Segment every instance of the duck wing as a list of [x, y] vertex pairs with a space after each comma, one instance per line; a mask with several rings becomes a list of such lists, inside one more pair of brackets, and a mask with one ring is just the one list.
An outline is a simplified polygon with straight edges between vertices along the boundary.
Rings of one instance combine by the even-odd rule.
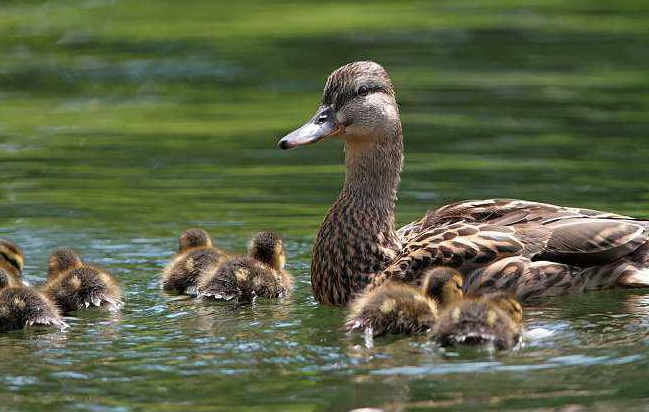
[[524, 302], [537, 298], [547, 297], [570, 293], [580, 293], [585, 291], [618, 287], [647, 287], [649, 283], [649, 274], [646, 268], [646, 254], [640, 253], [629, 257], [625, 257], [607, 264], [585, 268], [548, 261], [532, 261], [525, 257], [519, 256], [502, 259], [486, 267], [479, 268], [471, 272], [465, 277], [464, 288], [466, 294], [479, 296], [487, 293], [498, 292], [504, 292], [514, 294], [519, 301]]
[[453, 203], [444, 206], [438, 209], [429, 211], [424, 218], [407, 226], [411, 226], [410, 231], [416, 230], [416, 227], [422, 229], [432, 226], [439, 226], [459, 222], [488, 222], [495, 225], [509, 226], [527, 222], [549, 223], [553, 221], [569, 218], [593, 218], [623, 220], [637, 220], [632, 217], [589, 209], [566, 207], [543, 203], [511, 199], [488, 199], [486, 200], [472, 200]]
[[519, 239], [524, 246], [523, 255], [535, 260], [546, 260], [580, 266], [592, 266], [607, 263], [629, 254], [649, 240], [649, 222], [623, 215], [580, 208], [563, 207], [549, 204], [511, 199], [489, 199], [487, 200], [475, 200], [453, 203], [430, 212], [422, 219], [405, 226], [398, 231], [407, 244], [417, 238], [421, 233], [433, 228], [445, 227], [460, 222], [468, 224], [487, 224], [497, 227], [501, 226], [514, 228]]
[[648, 241], [649, 237], [649, 227], [639, 222], [622, 220], [594, 218], [568, 218], [545, 224], [543, 228], [547, 234], [546, 239], [541, 248], [529, 256], [534, 260], [545, 260], [582, 267], [598, 266], [612, 262], [631, 254]]
[[486, 266], [506, 257], [523, 255], [524, 245], [517, 236], [515, 229], [511, 227], [459, 222], [437, 227], [429, 227], [422, 230], [405, 245], [393, 262], [378, 275], [372, 279], [372, 285], [377, 286], [389, 278], [409, 283], [418, 282], [420, 278], [427, 269], [439, 266], [446, 266], [456, 268], [464, 273], [479, 267]]
[[569, 208], [547, 204], [508, 199], [492, 199], [454, 203], [430, 212], [422, 219], [406, 226], [399, 231], [405, 244], [402, 251], [375, 281], [379, 283], [385, 278], [395, 277], [405, 281], [416, 281], [426, 268], [443, 265], [454, 267], [466, 274], [478, 268], [488, 266], [502, 259], [514, 256], [521, 256], [533, 260], [566, 265], [565, 272], [570, 274], [573, 269], [568, 266], [584, 268], [605, 265], [630, 256], [649, 241], [649, 222], [622, 215], [587, 209]]
[[472, 200], [452, 203], [428, 212], [422, 219], [410, 223], [401, 228], [397, 232], [405, 243], [409, 242], [423, 231], [433, 227], [440, 227], [460, 222], [471, 223], [488, 223], [499, 226], [517, 226], [529, 224], [545, 225], [550, 223], [572, 218], [602, 219], [636, 221], [633, 217], [588, 209], [565, 207], [542, 203], [511, 199], [488, 199], [486, 200]]

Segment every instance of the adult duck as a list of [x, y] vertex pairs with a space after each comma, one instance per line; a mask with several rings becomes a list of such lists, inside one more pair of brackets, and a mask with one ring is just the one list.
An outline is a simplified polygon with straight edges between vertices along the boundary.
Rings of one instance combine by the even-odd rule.
[[449, 266], [457, 269], [465, 276], [464, 288], [474, 294], [496, 290], [508, 292], [523, 300], [537, 297], [619, 286], [646, 287], [649, 283], [649, 222], [611, 213], [510, 199], [495, 199], [458, 202], [430, 211], [420, 220], [395, 231], [394, 209], [403, 161], [403, 135], [395, 93], [387, 72], [378, 63], [363, 61], [348, 64], [334, 71], [327, 80], [321, 104], [311, 120], [279, 141], [280, 149], [289, 149], [337, 137], [345, 143], [346, 178], [342, 191], [322, 223], [314, 244], [311, 271], [312, 289], [317, 300], [324, 304], [345, 305], [358, 292], [369, 286], [377, 286], [390, 279], [419, 284], [423, 272], [430, 267]]

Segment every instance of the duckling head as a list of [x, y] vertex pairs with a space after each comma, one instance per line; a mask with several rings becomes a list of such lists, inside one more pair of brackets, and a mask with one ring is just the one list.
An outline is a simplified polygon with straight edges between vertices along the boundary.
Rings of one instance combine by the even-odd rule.
[[179, 243], [178, 252], [184, 252], [190, 249], [201, 247], [212, 247], [213, 243], [211, 238], [205, 230], [194, 228], [191, 229], [187, 229], [182, 232], [179, 238]]
[[422, 285], [422, 289], [424, 294], [436, 300], [442, 305], [447, 305], [463, 298], [463, 279], [460, 273], [454, 269], [446, 267], [438, 267], [424, 273]]
[[484, 298], [491, 302], [500, 309], [504, 312], [509, 315], [513, 322], [517, 324], [521, 324], [523, 317], [523, 312], [522, 307], [516, 298], [512, 295], [508, 293], [504, 292], [495, 292], [490, 294], [485, 295]]
[[14, 286], [14, 281], [11, 275], [6, 271], [0, 268], [0, 289], [2, 289], [6, 287], [10, 287]]
[[347, 64], [334, 71], [329, 77], [325, 86], [322, 101], [314, 116], [304, 125], [280, 140], [279, 147], [283, 150], [314, 143], [336, 136], [344, 140], [347, 145], [355, 143], [365, 143], [379, 140], [383, 137], [395, 138], [401, 127], [394, 90], [388, 74], [382, 66], [372, 61], [360, 61]]
[[285, 252], [283, 246], [282, 238], [276, 233], [272, 231], [263, 231], [254, 236], [249, 245], [249, 253], [251, 257], [268, 265], [277, 270], [283, 270], [285, 263]]
[[24, 264], [24, 258], [22, 250], [14, 243], [7, 239], [0, 239], [0, 267], [7, 271], [11, 275], [16, 275], [14, 276], [21, 275]]
[[50, 254], [48, 266], [48, 278], [53, 278], [69, 270], [83, 266], [83, 264], [78, 254], [71, 248], [63, 247], [65, 248], [59, 248]]

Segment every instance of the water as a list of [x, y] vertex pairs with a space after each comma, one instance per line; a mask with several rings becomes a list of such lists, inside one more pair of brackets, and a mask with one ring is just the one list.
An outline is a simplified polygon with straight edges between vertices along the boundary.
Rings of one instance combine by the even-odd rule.
[[[513, 197], [609, 210], [649, 218], [649, 72], [649, 5], [636, 1], [540, 1], [338, 2], [181, 2], [102, 0], [36, 2], [20, 0], [0, 2], [0, 234], [21, 243], [27, 255], [26, 277], [35, 284], [43, 280], [48, 252], [56, 246], [73, 245], [88, 259], [109, 268], [124, 286], [127, 304], [120, 315], [80, 314], [69, 319], [70, 329], [0, 334], [0, 411], [82, 410], [87, 411], [339, 411], [372, 406], [391, 411], [454, 410], [647, 410], [649, 367], [649, 296], [646, 291], [610, 291], [548, 300], [526, 310], [526, 330], [533, 332], [520, 351], [491, 354], [477, 351], [440, 351], [420, 337], [379, 339], [371, 350], [341, 333], [345, 310], [316, 305], [308, 285], [311, 239], [342, 183], [342, 147], [337, 141], [283, 153], [276, 148], [277, 139], [312, 115], [327, 74], [342, 63], [368, 58], [385, 64], [397, 89], [406, 139], [406, 164], [400, 192], [398, 222], [404, 224], [436, 206], [463, 198]], [[227, 250], [243, 253], [248, 236], [266, 227], [281, 231], [288, 246], [288, 267], [298, 280], [294, 298], [282, 303], [266, 302], [238, 309], [163, 296], [159, 288], [158, 274], [174, 250], [178, 233], [187, 226], [202, 226]]]

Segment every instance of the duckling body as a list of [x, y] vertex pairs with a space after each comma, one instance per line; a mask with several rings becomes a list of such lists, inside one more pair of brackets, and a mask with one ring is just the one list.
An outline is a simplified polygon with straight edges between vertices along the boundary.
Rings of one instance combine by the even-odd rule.
[[204, 273], [215, 270], [218, 265], [226, 255], [213, 245], [213, 241], [207, 232], [201, 229], [187, 229], [181, 235], [179, 239], [179, 246], [177, 254], [164, 270], [162, 276], [163, 289], [168, 292], [180, 294], [196, 294], [196, 289], [199, 277]]
[[111, 310], [117, 310], [123, 305], [121, 290], [114, 278], [104, 270], [88, 264], [84, 263], [72, 249], [64, 248], [56, 251], [51, 255], [47, 282], [43, 288], [43, 293], [55, 302], [64, 313], [87, 309], [91, 307], [104, 308]]
[[24, 286], [21, 282], [17, 281], [8, 273], [4, 269], [0, 269], [0, 332], [23, 329], [28, 326], [57, 326], [62, 328], [67, 326], [61, 317], [57, 306], [48, 298], [34, 289]]
[[200, 277], [198, 287], [198, 296], [205, 300], [216, 300], [235, 301], [241, 303], [250, 303], [257, 297], [268, 298], [279, 298], [287, 296], [290, 292], [292, 287], [292, 277], [284, 269], [285, 257], [281, 238], [273, 232], [267, 231], [258, 233], [252, 240], [249, 247], [249, 256], [237, 256], [228, 258], [221, 262], [215, 270], [206, 272]]
[[201, 299], [208, 300], [223, 300], [228, 301], [233, 300], [240, 303], [248, 303], [253, 301], [256, 297], [277, 298], [285, 296], [287, 292], [282, 281], [282, 275], [277, 271], [248, 256], [234, 256], [221, 263], [216, 270], [203, 276], [199, 282], [198, 294]]
[[500, 350], [509, 349], [516, 345], [520, 340], [522, 333], [522, 310], [515, 298], [505, 294], [497, 294], [492, 296], [488, 295], [480, 298], [469, 298], [463, 299], [447, 307], [440, 315], [438, 321], [432, 331], [433, 340], [443, 346], [469, 345], [474, 346], [491, 346]]
[[437, 268], [424, 275], [422, 286], [418, 289], [410, 285], [399, 282], [388, 282], [376, 288], [359, 295], [350, 305], [350, 311], [345, 325], [348, 332], [359, 331], [377, 337], [389, 334], [413, 334], [428, 331], [434, 326], [438, 317], [438, 309], [462, 297], [462, 276], [456, 271], [449, 268]]
[[346, 328], [349, 332], [356, 331], [361, 331], [376, 337], [383, 336], [387, 334], [413, 334], [427, 331], [435, 324], [438, 314], [437, 303], [426, 296], [413, 286], [397, 282], [388, 282], [365, 294], [360, 295], [350, 304], [350, 311], [346, 324]]

